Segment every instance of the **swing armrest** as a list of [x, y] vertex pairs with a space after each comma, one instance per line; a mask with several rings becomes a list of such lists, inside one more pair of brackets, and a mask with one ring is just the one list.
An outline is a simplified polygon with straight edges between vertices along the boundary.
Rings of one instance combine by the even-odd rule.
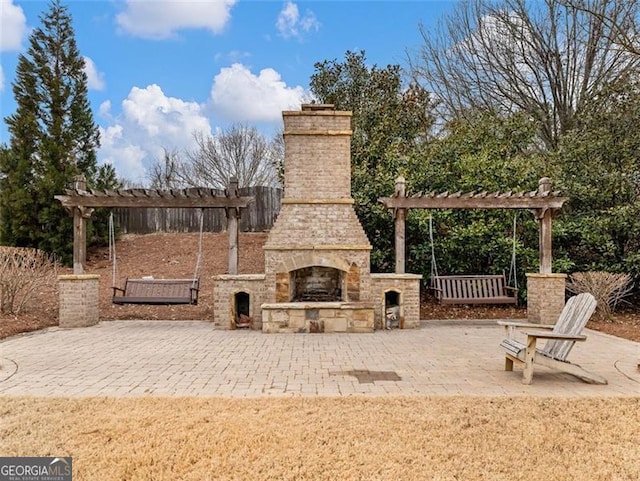
[[116, 296], [117, 293], [120, 292], [124, 295], [125, 291], [124, 289], [114, 286], [112, 286], [113, 294], [113, 296]]
[[505, 285], [505, 290], [513, 292], [516, 294], [518, 293], [519, 289], [514, 287], [506, 286]]

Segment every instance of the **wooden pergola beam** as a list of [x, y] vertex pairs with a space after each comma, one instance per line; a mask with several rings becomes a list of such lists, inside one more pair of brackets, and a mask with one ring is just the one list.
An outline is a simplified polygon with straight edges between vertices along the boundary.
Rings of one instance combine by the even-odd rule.
[[438, 197], [388, 197], [378, 199], [386, 208], [401, 209], [419, 208], [424, 209], [560, 209], [568, 199], [563, 197], [549, 195], [545, 196], [512, 195], [506, 196], [502, 194], [489, 194], [483, 197], [471, 197], [455, 194]]
[[561, 196], [559, 191], [551, 191], [551, 180], [546, 177], [540, 179], [538, 189], [530, 192], [500, 192], [490, 193], [486, 192], [452, 193], [446, 192], [440, 193], [420, 194], [410, 197], [406, 196], [404, 177], [399, 177], [396, 181], [394, 197], [386, 197], [377, 199], [389, 209], [394, 209], [396, 273], [404, 273], [405, 267], [405, 225], [406, 211], [413, 208], [424, 209], [523, 209], [532, 211], [539, 223], [539, 251], [540, 273], [549, 275], [552, 271], [552, 217], [569, 198]]
[[74, 191], [66, 191], [65, 195], [56, 195], [55, 199], [59, 200], [65, 208], [83, 207], [100, 208], [245, 208], [255, 199], [251, 197], [210, 197], [206, 196], [200, 197], [184, 197], [174, 194], [170, 196], [160, 194], [144, 196], [131, 194], [131, 191], [118, 191], [118, 195], [105, 195], [105, 193], [89, 193]]
[[74, 241], [73, 258], [74, 274], [83, 274], [86, 266], [86, 222], [95, 208], [225, 208], [227, 215], [227, 230], [229, 234], [229, 274], [234, 275], [238, 273], [238, 224], [239, 210], [247, 207], [255, 198], [251, 196], [243, 197], [239, 195], [237, 178], [232, 178], [228, 187], [223, 195], [214, 189], [202, 188], [172, 189], [168, 190], [148, 189], [107, 190], [103, 191], [86, 190], [86, 182], [83, 176], [78, 176], [75, 180], [74, 189], [66, 190], [64, 195], [53, 196], [74, 216]]

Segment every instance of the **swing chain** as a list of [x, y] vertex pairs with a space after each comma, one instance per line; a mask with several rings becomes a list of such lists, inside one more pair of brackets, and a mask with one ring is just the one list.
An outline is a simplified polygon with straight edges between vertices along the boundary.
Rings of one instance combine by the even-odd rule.
[[204, 208], [201, 208], [200, 211], [199, 234], [198, 251], [196, 259], [196, 264], [193, 279], [193, 287], [195, 288], [198, 280], [203, 250], [203, 238], [204, 216]]
[[517, 270], [516, 257], [517, 237], [517, 212], [513, 216], [512, 239], [512, 249], [510, 269], [509, 268], [508, 284], [506, 285], [512, 286], [516, 289], [518, 289]]
[[437, 262], [436, 261], [434, 244], [433, 225], [433, 216], [430, 212], [429, 217], [429, 233], [431, 252], [431, 258], [430, 279], [431, 287], [434, 288], [435, 286], [435, 280], [438, 276]]
[[112, 264], [112, 286], [116, 287], [117, 275], [117, 263], [116, 250], [115, 231], [113, 211], [111, 210], [108, 223], [109, 247], [109, 259]]

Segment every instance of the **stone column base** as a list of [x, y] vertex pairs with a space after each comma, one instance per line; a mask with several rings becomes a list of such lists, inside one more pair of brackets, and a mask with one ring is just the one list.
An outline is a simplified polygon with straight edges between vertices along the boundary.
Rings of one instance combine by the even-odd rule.
[[59, 287], [59, 326], [65, 328], [93, 326], [98, 323], [99, 319], [98, 300], [99, 302], [99, 275], [58, 275]]
[[565, 305], [566, 274], [555, 273], [549, 274], [527, 273], [527, 310], [529, 322], [544, 324], [555, 324], [559, 317]]

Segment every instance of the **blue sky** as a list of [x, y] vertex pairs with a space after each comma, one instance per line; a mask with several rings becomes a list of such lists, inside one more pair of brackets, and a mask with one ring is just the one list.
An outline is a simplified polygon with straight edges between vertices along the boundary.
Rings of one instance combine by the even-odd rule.
[[[406, 65], [406, 51], [416, 49], [421, 43], [418, 25], [432, 26], [453, 8], [454, 2], [441, 0], [385, 1], [111, 0], [62, 1], [69, 7], [81, 56], [85, 57], [89, 79], [89, 95], [96, 123], [100, 126], [102, 145], [98, 153], [99, 162], [111, 162], [119, 175], [133, 182], [145, 182], [147, 169], [162, 156], [163, 148], [179, 151], [193, 147], [193, 131], [211, 134], [236, 122], [257, 126], [269, 136], [281, 127], [281, 111], [298, 109], [301, 103], [310, 99], [309, 82], [316, 62], [334, 59], [342, 60], [347, 50], [365, 50], [368, 62], [382, 66], [389, 64]], [[0, 0], [0, 143], [9, 143], [4, 117], [15, 111], [12, 88], [18, 55], [25, 51], [30, 30], [41, 25], [38, 17], [50, 7], [47, 1]]]

